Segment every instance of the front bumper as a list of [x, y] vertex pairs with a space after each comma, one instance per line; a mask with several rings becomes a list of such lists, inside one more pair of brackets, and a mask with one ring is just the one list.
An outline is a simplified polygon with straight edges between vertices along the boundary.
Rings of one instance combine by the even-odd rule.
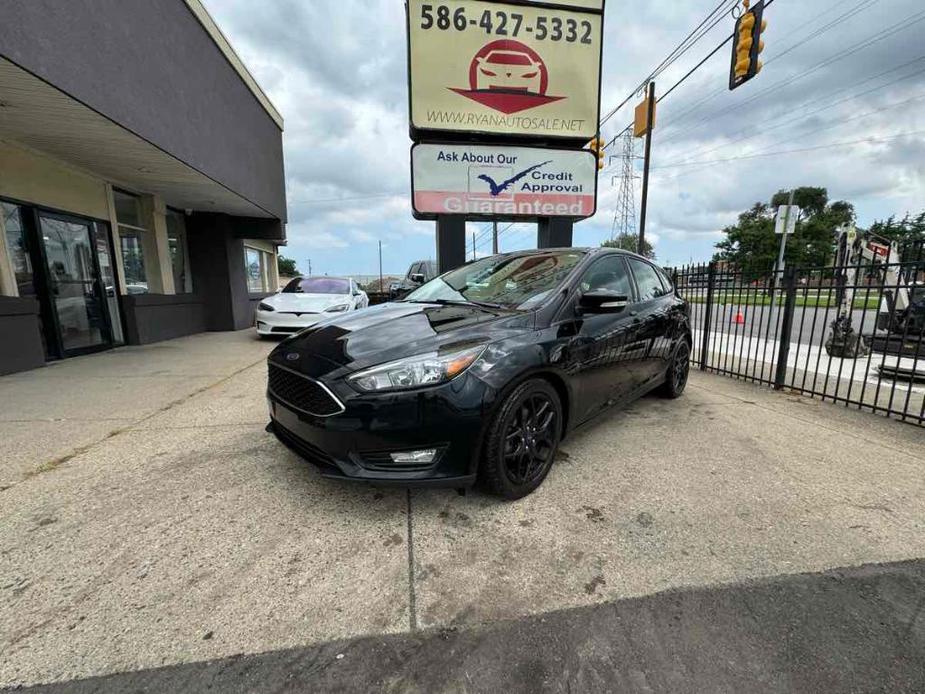
[[[475, 482], [482, 439], [483, 404], [489, 391], [487, 386], [477, 378], [465, 374], [452, 382], [439, 387], [403, 393], [345, 396], [347, 385], [336, 389], [345, 411], [333, 416], [319, 417], [297, 410], [268, 391], [271, 420], [267, 428], [285, 445], [307, 461], [317, 466], [325, 477], [359, 480], [386, 485], [459, 488], [470, 486]], [[400, 464], [392, 462], [389, 453], [436, 448], [438, 456], [430, 463]]]
[[317, 323], [330, 315], [311, 313], [299, 314], [256, 310], [254, 325], [259, 335], [291, 335]]

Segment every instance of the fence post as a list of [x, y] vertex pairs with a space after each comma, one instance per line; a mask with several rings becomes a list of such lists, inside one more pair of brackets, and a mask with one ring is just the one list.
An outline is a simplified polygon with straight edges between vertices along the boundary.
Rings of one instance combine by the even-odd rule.
[[709, 349], [713, 308], [714, 288], [715, 279], [716, 263], [711, 261], [708, 267], [708, 281], [704, 324], [702, 340], [700, 368], [705, 371], [709, 368]]
[[785, 384], [787, 371], [787, 362], [789, 355], [797, 291], [796, 277], [797, 273], [795, 267], [786, 267], [783, 278], [783, 289], [785, 293], [784, 313], [782, 321], [779, 339], [779, 347], [774, 386], [774, 390], [782, 390]]

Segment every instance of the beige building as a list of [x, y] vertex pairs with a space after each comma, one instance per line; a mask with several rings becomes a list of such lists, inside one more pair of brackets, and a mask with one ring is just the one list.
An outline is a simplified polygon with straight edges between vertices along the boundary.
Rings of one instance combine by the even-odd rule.
[[[239, 330], [252, 325], [254, 304], [278, 288], [277, 246], [285, 242], [285, 201], [280, 116], [198, 0], [157, 3], [126, 0], [106, 23], [99, 23], [76, 5], [48, 0], [15, 0], [5, 4], [0, 30], [0, 374], [38, 366], [48, 361], [127, 344], [141, 344], [206, 330]], [[121, 26], [125, 31], [107, 32], [106, 26]]]

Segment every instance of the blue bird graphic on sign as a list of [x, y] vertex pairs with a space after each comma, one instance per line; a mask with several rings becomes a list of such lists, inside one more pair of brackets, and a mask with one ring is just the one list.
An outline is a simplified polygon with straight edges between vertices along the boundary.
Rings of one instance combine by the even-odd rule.
[[498, 184], [495, 180], [486, 174], [480, 174], [477, 178], [484, 181], [489, 184], [491, 196], [496, 197], [507, 189], [512, 185], [526, 176], [533, 171], [538, 169], [548, 164], [552, 163], [552, 159], [533, 166]]

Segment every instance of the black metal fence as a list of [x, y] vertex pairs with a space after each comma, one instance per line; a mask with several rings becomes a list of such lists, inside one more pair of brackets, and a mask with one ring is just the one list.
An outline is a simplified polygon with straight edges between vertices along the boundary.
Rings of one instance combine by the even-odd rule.
[[840, 267], [790, 268], [780, 273], [741, 269], [720, 262], [670, 269], [679, 292], [690, 302], [694, 340], [693, 361], [701, 369], [866, 410], [925, 427], [925, 257], [902, 256], [910, 262], [888, 263], [874, 262]]

